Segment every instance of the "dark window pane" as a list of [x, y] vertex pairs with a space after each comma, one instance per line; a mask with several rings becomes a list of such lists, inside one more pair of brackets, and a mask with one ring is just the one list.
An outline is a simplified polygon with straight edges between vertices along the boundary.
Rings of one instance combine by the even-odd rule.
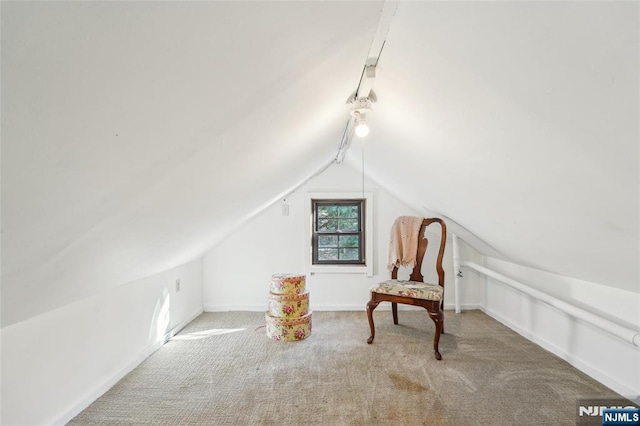
[[340, 248], [340, 260], [359, 260], [359, 250], [356, 248]]
[[319, 219], [318, 222], [318, 231], [336, 231], [338, 227], [338, 220], [336, 219]]
[[321, 261], [339, 260], [338, 257], [338, 249], [336, 248], [319, 248], [318, 251], [318, 260]]
[[318, 217], [321, 218], [337, 218], [338, 216], [338, 206], [332, 205], [318, 205], [317, 210], [318, 208]]
[[358, 248], [359, 246], [359, 236], [357, 235], [341, 235], [339, 238], [339, 248], [353, 247]]
[[363, 253], [364, 235], [362, 227], [364, 218], [363, 203], [359, 200], [313, 200], [313, 209], [315, 216], [315, 225], [313, 231], [313, 263], [332, 264], [363, 264]]
[[339, 217], [342, 218], [357, 218], [358, 216], [358, 210], [359, 210], [357, 206], [340, 206], [339, 209]]
[[321, 235], [319, 236], [318, 237], [318, 247], [337, 247], [338, 245], [338, 237], [334, 235]]
[[359, 223], [358, 219], [341, 219], [339, 225], [339, 229], [342, 231], [359, 231]]

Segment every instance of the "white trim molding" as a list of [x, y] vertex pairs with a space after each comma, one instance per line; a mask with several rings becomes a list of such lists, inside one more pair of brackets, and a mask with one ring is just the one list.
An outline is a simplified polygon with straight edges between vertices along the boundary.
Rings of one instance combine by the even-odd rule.
[[[319, 273], [328, 273], [347, 274], [358, 273], [365, 274], [369, 277], [373, 276], [373, 267], [375, 256], [373, 244], [373, 192], [309, 192], [305, 194], [305, 230], [304, 234], [305, 238], [305, 245], [309, 248], [305, 252], [305, 261], [307, 274], [312, 275]], [[347, 200], [351, 199], [358, 200], [365, 199], [365, 265], [312, 265], [312, 246], [311, 242], [312, 234], [312, 199], [343, 200]]]
[[633, 345], [637, 348], [640, 347], [640, 332], [639, 330], [614, 321], [556, 298], [548, 294], [528, 286], [517, 281], [474, 262], [462, 261], [461, 265], [470, 268], [485, 275], [501, 282], [515, 289], [547, 304], [575, 318], [579, 319], [599, 328]]

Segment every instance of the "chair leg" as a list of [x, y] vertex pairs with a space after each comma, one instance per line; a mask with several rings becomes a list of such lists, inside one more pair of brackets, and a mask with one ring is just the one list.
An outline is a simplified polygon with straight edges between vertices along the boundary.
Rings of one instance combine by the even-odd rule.
[[393, 302], [392, 303], [392, 309], [393, 321], [395, 325], [398, 325], [398, 316], [397, 307], [397, 303]]
[[379, 302], [375, 302], [372, 300], [367, 303], [367, 308], [366, 306], [368, 320], [370, 327], [371, 334], [367, 341], [368, 344], [371, 344], [373, 342], [375, 335], [375, 327], [373, 319], [373, 312], [377, 306], [378, 306]]
[[438, 312], [429, 312], [429, 315], [434, 322], [436, 328], [434, 338], [434, 355], [437, 360], [441, 360], [442, 357], [439, 351], [439, 342], [440, 336], [443, 330], [444, 318], [443, 312], [439, 310]]
[[[442, 299], [440, 307], [440, 311], [443, 312], [444, 310], [444, 299]], [[443, 315], [442, 322], [442, 334], [445, 334], [444, 323], [444, 317]]]

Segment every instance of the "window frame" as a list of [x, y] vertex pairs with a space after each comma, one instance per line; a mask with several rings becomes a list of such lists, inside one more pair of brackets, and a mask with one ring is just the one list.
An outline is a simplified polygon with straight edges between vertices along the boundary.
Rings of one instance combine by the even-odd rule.
[[[334, 199], [332, 200], [312, 198], [312, 225], [311, 229], [312, 235], [312, 257], [311, 261], [313, 265], [366, 265], [365, 247], [366, 237], [366, 198], [354, 199]], [[357, 220], [357, 230], [353, 231], [349, 230], [341, 231], [340, 226], [334, 231], [319, 231], [319, 225], [318, 208], [324, 206], [338, 207], [351, 206], [356, 206], [358, 211]], [[338, 242], [336, 247], [339, 258], [340, 246], [340, 237], [343, 236], [358, 236], [358, 258], [354, 260], [319, 260], [319, 254], [320, 250], [319, 241], [319, 236], [335, 236]], [[334, 218], [328, 220], [336, 219], [339, 223], [341, 219], [339, 214]]]
[[[305, 194], [305, 236], [305, 245], [308, 249], [305, 252], [306, 273], [310, 275], [318, 274], [365, 274], [369, 277], [372, 277], [374, 273], [374, 266], [373, 223], [374, 219], [373, 212], [373, 204], [374, 200], [372, 192], [309, 192]], [[364, 225], [364, 264], [313, 264], [313, 215], [312, 200], [345, 200], [349, 201], [365, 199], [364, 206], [364, 213], [363, 217]]]

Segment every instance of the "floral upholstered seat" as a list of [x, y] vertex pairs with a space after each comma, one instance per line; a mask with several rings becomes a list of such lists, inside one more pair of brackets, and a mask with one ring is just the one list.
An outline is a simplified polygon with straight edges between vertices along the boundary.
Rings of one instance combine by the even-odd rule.
[[384, 294], [401, 296], [434, 301], [442, 301], [443, 289], [440, 285], [414, 281], [401, 281], [392, 279], [376, 285], [371, 288], [372, 292]]

